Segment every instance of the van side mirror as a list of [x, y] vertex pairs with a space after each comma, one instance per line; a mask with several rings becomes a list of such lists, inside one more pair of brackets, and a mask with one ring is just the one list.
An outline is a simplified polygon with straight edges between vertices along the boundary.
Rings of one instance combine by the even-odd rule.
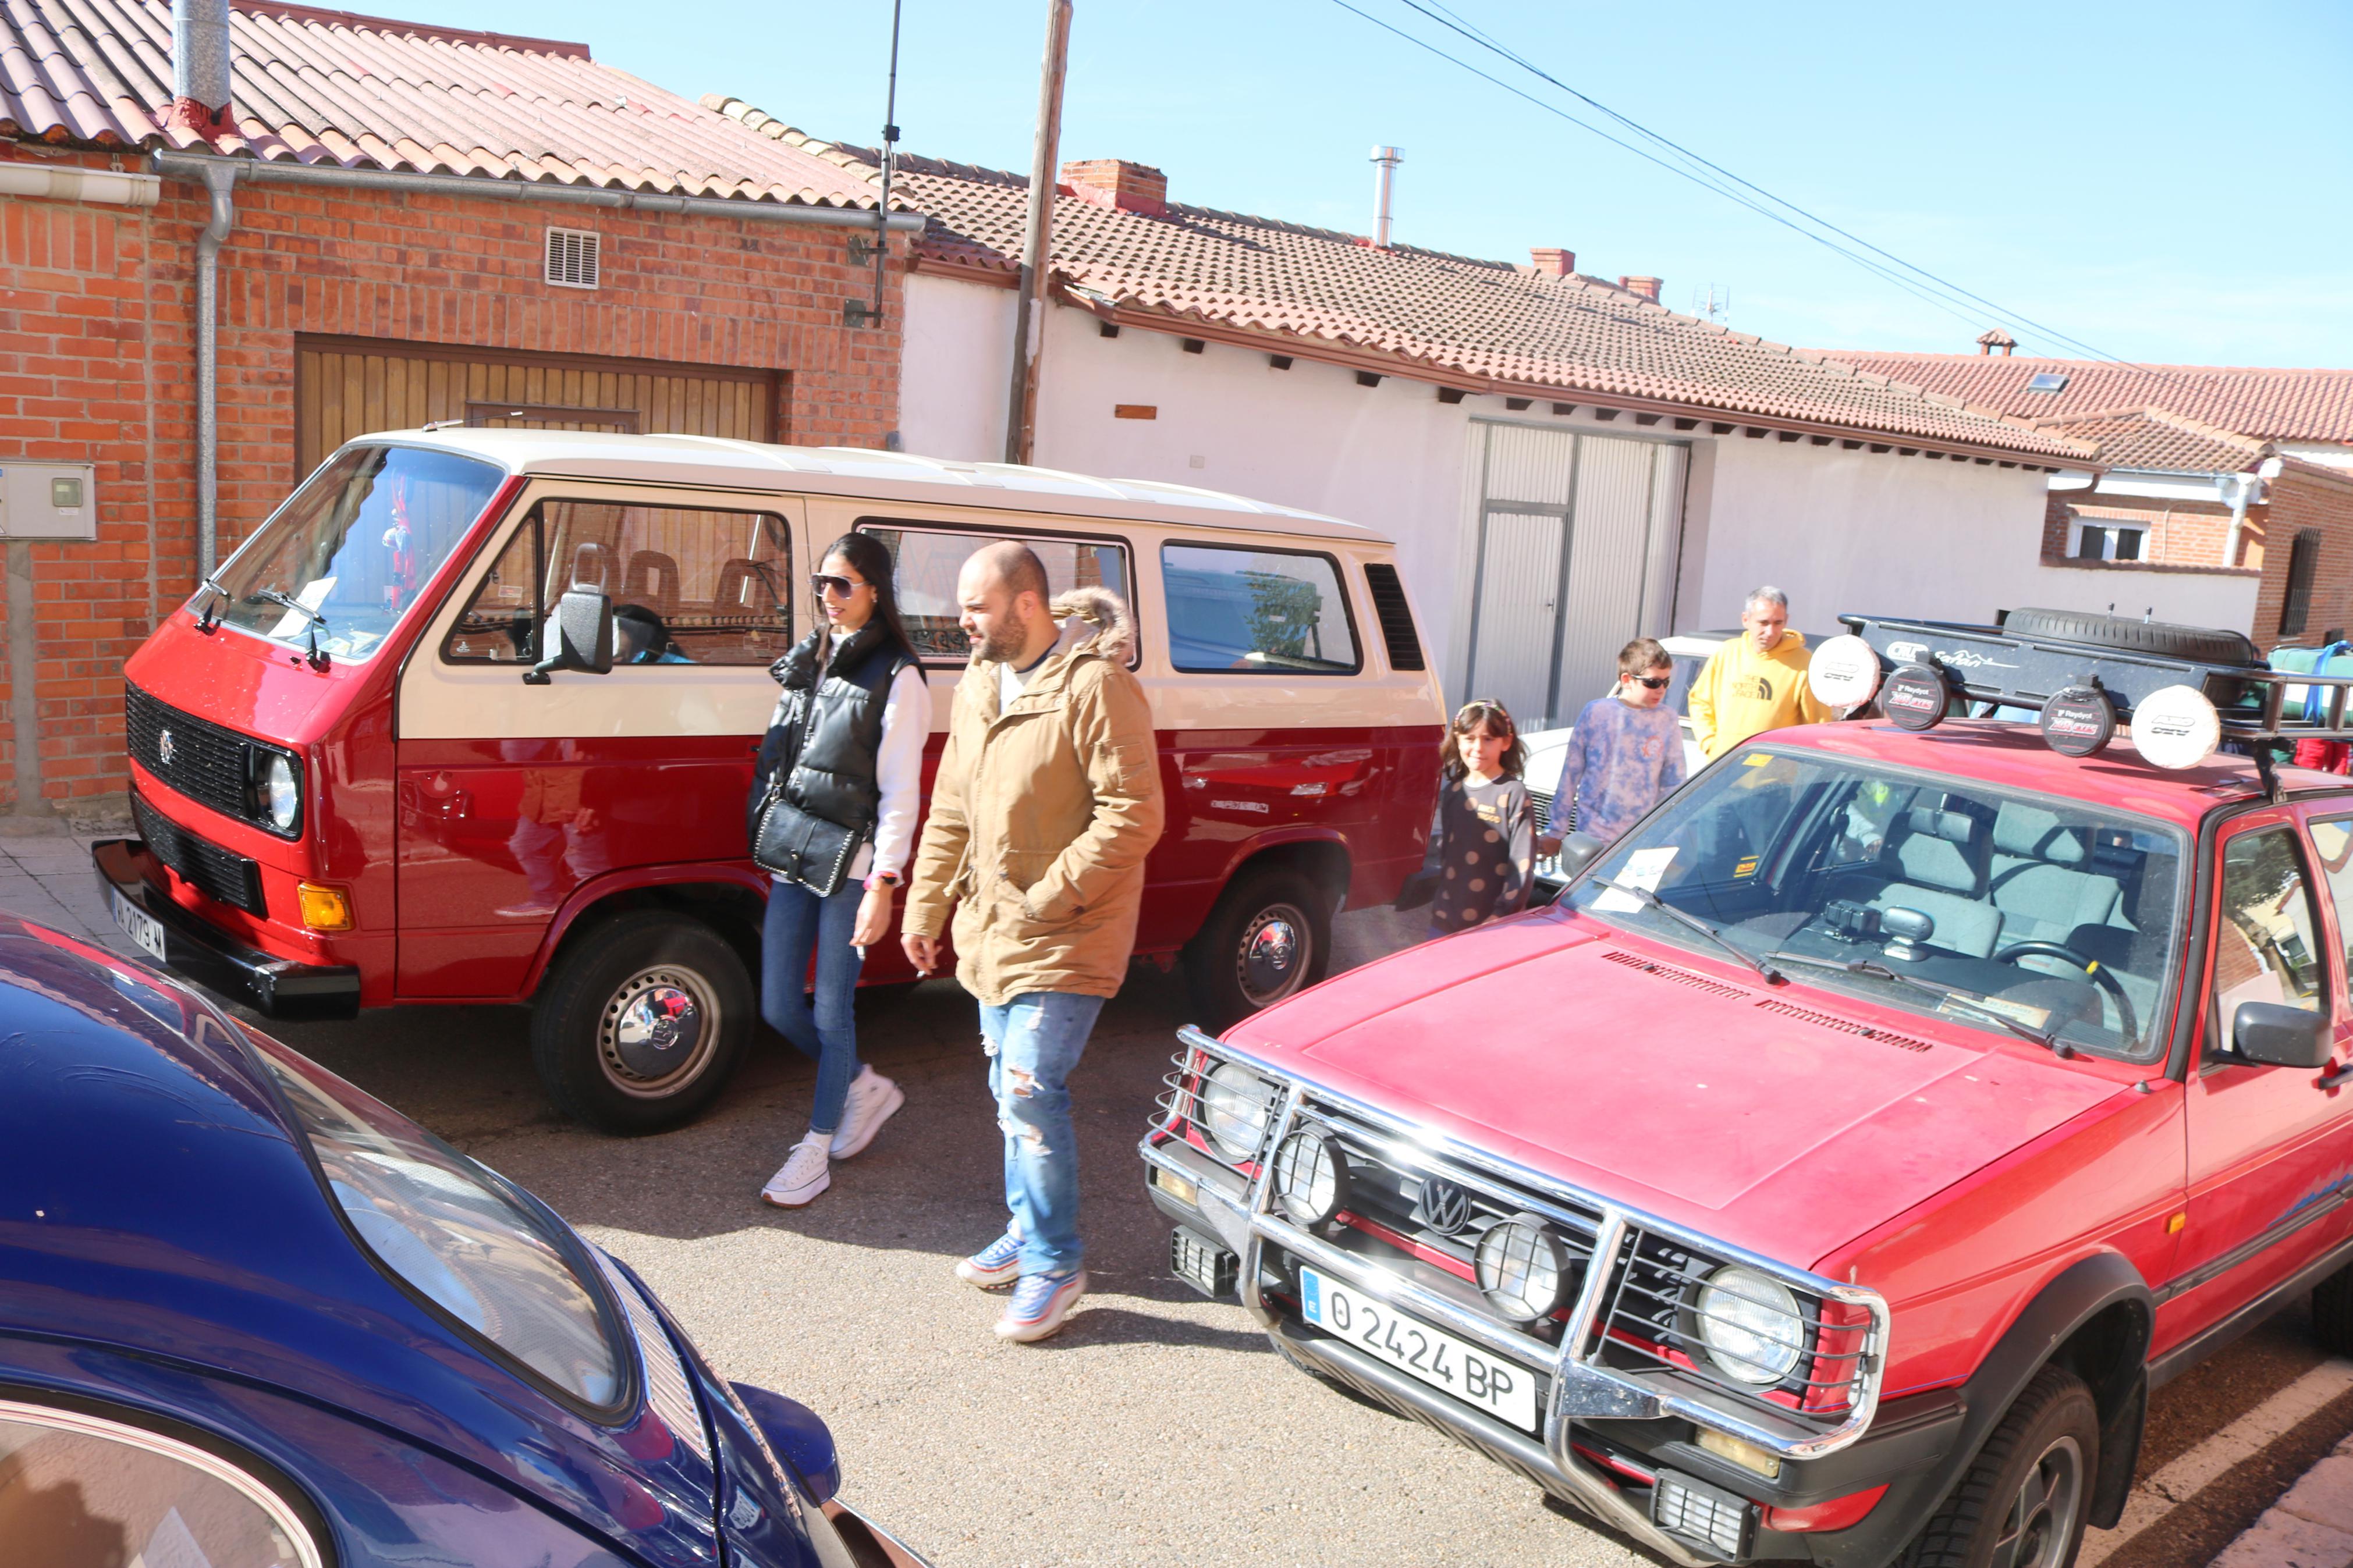
[[1604, 841], [1585, 833], [1571, 833], [1563, 840], [1556, 860], [1563, 882], [1573, 881], [1607, 847]]
[[2232, 1047], [2238, 1055], [2255, 1064], [2316, 1069], [2329, 1065], [2332, 1052], [2331, 1028], [2326, 1015], [2276, 1004], [2250, 1002], [2239, 1005], [2232, 1017]]
[[601, 589], [575, 584], [562, 595], [545, 630], [554, 644], [544, 658], [522, 677], [526, 684], [547, 685], [551, 671], [561, 669], [604, 675], [609, 672], [614, 661], [615, 629], [611, 601]]

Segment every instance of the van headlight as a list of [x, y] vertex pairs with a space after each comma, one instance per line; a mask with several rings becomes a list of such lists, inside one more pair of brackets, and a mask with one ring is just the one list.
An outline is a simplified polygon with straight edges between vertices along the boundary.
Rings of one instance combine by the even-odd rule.
[[259, 787], [259, 802], [270, 825], [282, 834], [292, 834], [300, 819], [301, 806], [300, 781], [294, 764], [284, 755], [271, 752], [263, 766]]
[[1772, 1386], [1789, 1375], [1804, 1348], [1805, 1324], [1796, 1296], [1786, 1286], [1755, 1270], [1728, 1265], [1711, 1273], [1698, 1289], [1694, 1307], [1697, 1333], [1709, 1360], [1731, 1379], [1755, 1386]]
[[1215, 1146], [1234, 1162], [1247, 1161], [1256, 1154], [1263, 1139], [1274, 1094], [1273, 1088], [1237, 1063], [1225, 1062], [1209, 1071], [1200, 1097], [1203, 1128]]

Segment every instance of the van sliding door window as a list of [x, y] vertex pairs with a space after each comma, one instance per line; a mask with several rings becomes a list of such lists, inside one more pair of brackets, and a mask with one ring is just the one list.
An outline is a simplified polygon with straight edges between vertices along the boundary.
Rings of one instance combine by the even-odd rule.
[[1350, 611], [1333, 557], [1314, 552], [1171, 543], [1163, 547], [1162, 566], [1172, 664], [1181, 671], [1351, 675], [1362, 668]]
[[575, 584], [602, 589], [614, 602], [617, 664], [767, 665], [789, 650], [794, 638], [788, 535], [782, 519], [766, 512], [550, 500], [538, 503], [485, 577], [445, 642], [443, 658], [452, 663], [532, 663], [540, 658], [541, 634], [563, 592]]
[[961, 628], [956, 581], [965, 561], [985, 544], [1016, 536], [1037, 553], [1046, 572], [1050, 594], [1058, 595], [1076, 587], [1103, 587], [1133, 606], [1125, 547], [1114, 542], [1081, 539], [1008, 535], [913, 527], [861, 519], [857, 528], [881, 542], [892, 554], [900, 612], [916, 650], [927, 664], [963, 664], [970, 658], [970, 643]]

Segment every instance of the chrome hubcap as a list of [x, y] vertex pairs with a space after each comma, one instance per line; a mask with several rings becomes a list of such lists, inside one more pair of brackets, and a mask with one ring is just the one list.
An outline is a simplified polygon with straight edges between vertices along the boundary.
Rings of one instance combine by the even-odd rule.
[[2002, 1521], [1990, 1559], [1992, 1568], [2057, 1568], [2073, 1537], [2076, 1516], [2083, 1495], [2083, 1453], [2073, 1438], [2067, 1436], [2051, 1446], [2030, 1470]]
[[1237, 956], [1239, 988], [1253, 1006], [1263, 1007], [1298, 989], [1309, 967], [1311, 931], [1304, 913], [1293, 905], [1279, 903], [1261, 910], [1244, 928]]
[[677, 1093], [703, 1071], [715, 1047], [722, 1021], [720, 1009], [709, 984], [701, 974], [672, 965], [643, 970], [617, 988], [600, 1015], [599, 1059], [607, 1079], [622, 1091], [638, 1098], [659, 1098]]

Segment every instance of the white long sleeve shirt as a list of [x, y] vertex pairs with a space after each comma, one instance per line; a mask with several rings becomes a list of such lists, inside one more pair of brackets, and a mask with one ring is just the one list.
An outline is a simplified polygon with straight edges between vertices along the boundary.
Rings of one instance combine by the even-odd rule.
[[[931, 730], [931, 699], [923, 669], [912, 663], [899, 670], [886, 699], [876, 766], [880, 795], [878, 822], [871, 840], [860, 847], [853, 859], [846, 886], [879, 873], [902, 874], [913, 851], [921, 803], [921, 774], [924, 750]], [[771, 719], [771, 727], [784, 721], [788, 696], [780, 700]]]

